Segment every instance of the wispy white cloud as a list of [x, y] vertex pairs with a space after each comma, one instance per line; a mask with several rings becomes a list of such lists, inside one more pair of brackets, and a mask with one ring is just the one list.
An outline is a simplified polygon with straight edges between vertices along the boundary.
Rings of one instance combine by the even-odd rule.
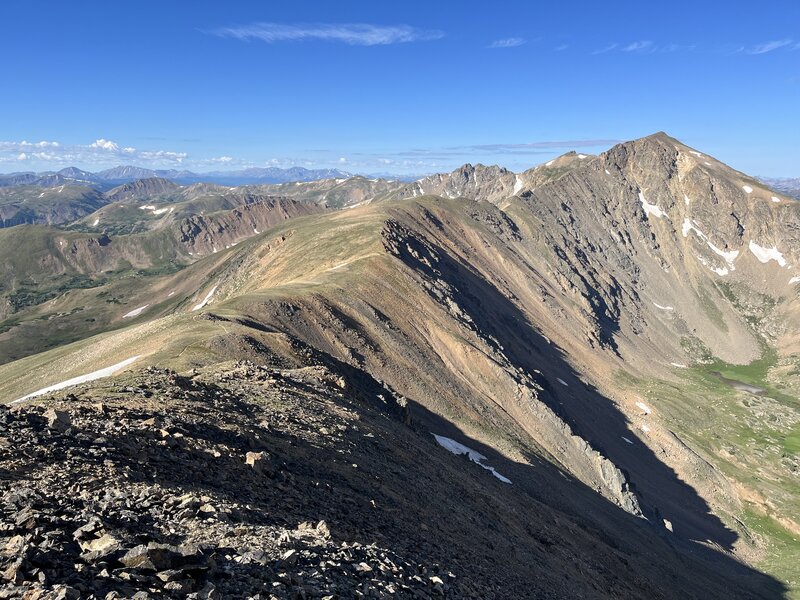
[[611, 146], [619, 142], [619, 140], [613, 139], [577, 139], [575, 140], [554, 140], [514, 143], [474, 144], [474, 145], [454, 147], [448, 148], [451, 150], [461, 150], [478, 151], [502, 154], [508, 153], [521, 154], [529, 153], [532, 154], [537, 154], [555, 149], [569, 149], [593, 147], [601, 146], [606, 147]]
[[525, 44], [526, 40], [522, 38], [516, 37], [510, 37], [512, 38], [507, 38], [496, 40], [489, 44], [488, 48], [508, 48], [517, 47]]
[[88, 146], [91, 148], [102, 150], [113, 151], [119, 151], [120, 149], [117, 143], [107, 140], [103, 139], [99, 139]]
[[[755, 45], [751, 48], [746, 50], [747, 54], [756, 55], [765, 54], [785, 47], [790, 46], [794, 43], [793, 39], [786, 39], [770, 41]], [[793, 48], [796, 49], [800, 46], [800, 43]]]
[[559, 52], [563, 51], [569, 48], [569, 45], [567, 44], [560, 44], [554, 48], [554, 51]]
[[19, 142], [12, 142], [0, 141], [0, 152], [8, 152], [28, 150], [29, 151], [38, 149], [55, 148], [61, 147], [59, 143], [55, 141], [51, 141], [29, 142], [25, 140]]
[[111, 140], [100, 138], [91, 143], [82, 145], [66, 145], [53, 141], [28, 142], [24, 140], [20, 142], [12, 141], [0, 141], [0, 162], [25, 162], [50, 164], [54, 166], [63, 166], [76, 164], [91, 165], [107, 164], [115, 162], [133, 163], [153, 166], [180, 165], [188, 157], [187, 153], [164, 150], [137, 149], [132, 147], [125, 147]]
[[686, 44], [670, 43], [665, 45], [658, 48], [659, 51], [666, 52], [689, 52], [693, 51], [697, 48], [697, 44]]
[[445, 161], [450, 163], [463, 162], [477, 158], [503, 155], [530, 156], [582, 148], [599, 147], [606, 148], [620, 142], [616, 139], [575, 139], [571, 140], [552, 140], [514, 143], [488, 143], [432, 148], [414, 148], [402, 150], [386, 151], [379, 154], [361, 153], [353, 154], [361, 160], [376, 160], [382, 164], [390, 164], [384, 161], [389, 161], [399, 164], [403, 161], [425, 159], [430, 160]]
[[386, 26], [362, 23], [348, 24], [287, 24], [262, 22], [245, 25], [222, 28], [209, 32], [215, 35], [243, 40], [257, 40], [269, 43], [292, 41], [308, 41], [312, 40], [343, 43], [350, 45], [366, 46], [385, 45], [439, 39], [444, 37], [444, 32], [436, 30], [425, 30], [406, 25], [392, 25]]
[[696, 44], [674, 43], [668, 43], [658, 44], [650, 40], [639, 40], [626, 44], [612, 43], [591, 52], [590, 55], [598, 55], [610, 52], [643, 53], [653, 53], [660, 52], [664, 53], [691, 52], [697, 50], [698, 46]]
[[625, 52], [633, 52], [640, 51], [652, 48], [654, 42], [647, 40], [643, 40], [639, 41], [635, 41], [625, 46], [620, 49]]
[[615, 50], [620, 45], [616, 43], [612, 43], [602, 48], [596, 50], [591, 53], [593, 55], [598, 55], [606, 53]]

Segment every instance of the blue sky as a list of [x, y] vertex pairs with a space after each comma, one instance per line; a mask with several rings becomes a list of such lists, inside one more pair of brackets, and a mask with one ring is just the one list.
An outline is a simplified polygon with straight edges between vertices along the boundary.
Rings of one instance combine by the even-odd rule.
[[800, 2], [793, 0], [736, 3], [712, 1], [630, 2], [404, 2], [122, 1], [4, 0], [0, 6], [0, 50], [3, 86], [0, 95], [0, 172], [55, 169], [74, 164], [91, 170], [121, 164], [211, 170], [259, 166], [337, 167], [354, 172], [425, 173], [450, 169], [466, 162], [497, 163], [519, 171], [572, 149], [594, 154], [620, 141], [664, 131], [750, 174], [800, 177]]

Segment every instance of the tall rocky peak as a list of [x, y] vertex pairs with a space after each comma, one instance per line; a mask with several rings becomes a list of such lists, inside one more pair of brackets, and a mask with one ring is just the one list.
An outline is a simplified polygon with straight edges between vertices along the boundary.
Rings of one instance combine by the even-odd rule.
[[662, 132], [660, 132], [643, 138], [618, 144], [601, 155], [608, 169], [614, 167], [622, 171], [629, 169], [639, 172], [646, 172], [653, 176], [667, 177], [676, 172], [680, 154], [691, 152], [689, 148]]

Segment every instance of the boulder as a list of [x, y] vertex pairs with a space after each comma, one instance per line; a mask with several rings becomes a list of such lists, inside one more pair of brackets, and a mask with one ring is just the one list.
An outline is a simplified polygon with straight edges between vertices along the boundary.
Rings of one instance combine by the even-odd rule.
[[106, 557], [120, 550], [122, 546], [119, 540], [111, 534], [105, 534], [99, 538], [86, 542], [81, 543], [81, 546], [84, 551], [82, 558], [87, 562], [93, 562]]
[[48, 429], [62, 432], [67, 430], [71, 425], [71, 421], [69, 413], [57, 410], [53, 408], [49, 408], [43, 415], [46, 420]]
[[266, 452], [248, 452], [246, 455], [246, 464], [250, 465], [257, 473], [270, 475], [274, 474], [274, 468], [269, 456]]

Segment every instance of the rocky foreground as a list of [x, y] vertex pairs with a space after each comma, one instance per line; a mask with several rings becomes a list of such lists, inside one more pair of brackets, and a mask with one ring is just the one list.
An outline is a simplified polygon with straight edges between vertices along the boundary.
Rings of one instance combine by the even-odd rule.
[[[319, 493], [300, 496], [294, 479], [313, 477], [306, 467], [290, 460], [283, 449], [294, 447], [299, 454], [327, 452], [330, 440], [342, 444], [327, 460], [359, 468], [346, 458], [352, 451], [347, 432], [358, 430], [356, 415], [343, 407], [332, 410], [325, 398], [338, 392], [345, 382], [314, 371], [278, 372], [242, 364], [225, 373], [191, 379], [151, 368], [125, 385], [106, 388], [98, 399], [72, 395], [35, 405], [0, 407], [0, 490], [0, 576], [3, 582], [0, 598], [147, 598], [151, 597], [242, 598], [438, 597], [460, 588], [453, 573], [436, 564], [422, 561], [412, 552], [397, 553], [376, 543], [365, 544], [355, 531], [333, 537], [325, 520], [303, 520], [304, 515], [322, 514], [321, 504], [334, 502], [339, 491], [327, 481], [312, 481]], [[345, 498], [344, 513], [370, 511], [369, 498], [358, 505]], [[237, 381], [236, 392], [225, 384]]]
[[0, 408], [0, 598], [52, 599], [177, 598], [714, 598], [726, 591], [730, 598], [777, 597], [764, 578], [721, 559], [710, 563], [665, 537], [662, 529], [627, 513], [544, 463], [532, 469], [493, 456], [492, 460], [513, 483], [440, 446], [406, 400], [366, 374], [301, 348], [302, 362], [276, 357], [266, 366], [247, 362], [223, 363], [182, 374], [154, 367]]

